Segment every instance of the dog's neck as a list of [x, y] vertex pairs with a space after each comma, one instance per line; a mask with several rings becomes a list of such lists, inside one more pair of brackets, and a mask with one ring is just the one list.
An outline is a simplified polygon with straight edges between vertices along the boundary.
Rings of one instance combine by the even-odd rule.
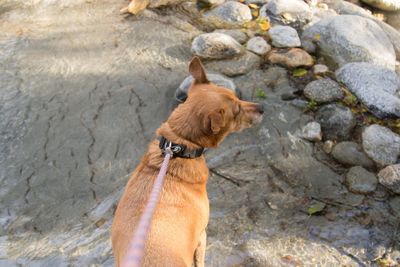
[[168, 122], [166, 122], [161, 125], [157, 131], [157, 135], [162, 136], [163, 136], [168, 140], [176, 144], [178, 144], [186, 146], [187, 148], [191, 150], [195, 150], [203, 147], [202, 145], [195, 143], [189, 140], [182, 136], [178, 133], [174, 131], [173, 130], [170, 126]]

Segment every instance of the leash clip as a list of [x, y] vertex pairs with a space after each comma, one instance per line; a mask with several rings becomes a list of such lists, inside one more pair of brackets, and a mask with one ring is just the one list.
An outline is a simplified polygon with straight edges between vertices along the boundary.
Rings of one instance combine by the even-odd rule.
[[172, 144], [169, 140], [167, 143], [167, 144], [163, 150], [164, 154], [167, 154], [171, 156], [172, 158], [174, 154], [174, 147], [173, 149]]

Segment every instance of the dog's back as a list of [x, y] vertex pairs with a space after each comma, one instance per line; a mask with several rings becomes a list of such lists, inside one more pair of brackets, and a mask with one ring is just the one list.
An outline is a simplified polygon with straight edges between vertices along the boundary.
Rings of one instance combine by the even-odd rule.
[[[206, 190], [208, 171], [203, 157], [196, 159], [189, 160], [177, 158], [171, 161], [159, 202], [152, 221], [150, 231], [147, 237], [143, 266], [191, 266], [193, 261], [193, 254], [199, 242], [199, 236], [206, 226], [208, 221], [209, 206]], [[150, 144], [148, 152], [130, 178], [123, 195], [118, 205], [112, 226], [112, 242], [114, 254], [118, 267], [122, 261], [130, 244], [134, 231], [145, 205], [163, 158], [158, 147], [158, 140]]]

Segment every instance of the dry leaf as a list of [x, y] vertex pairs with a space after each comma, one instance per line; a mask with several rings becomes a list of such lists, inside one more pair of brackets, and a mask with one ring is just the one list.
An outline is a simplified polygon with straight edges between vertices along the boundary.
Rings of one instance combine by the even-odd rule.
[[255, 4], [249, 4], [248, 6], [253, 9], [258, 9], [259, 7]]
[[247, 29], [253, 30], [257, 30], [258, 29], [258, 25], [256, 21], [250, 21], [243, 24], [243, 26]]
[[378, 263], [380, 267], [386, 267], [397, 266], [394, 264], [396, 264], [393, 260], [389, 259], [380, 259], [376, 262]]
[[301, 77], [305, 76], [308, 72], [306, 69], [302, 68], [297, 68], [299, 69], [295, 69], [293, 72], [293, 76], [296, 77]]
[[309, 206], [308, 210], [307, 210], [309, 215], [312, 215], [321, 211], [325, 208], [326, 204], [321, 202], [317, 202], [313, 204], [314, 205]]
[[254, 10], [251, 12], [253, 17], [257, 17], [259, 13], [259, 11], [258, 10]]
[[102, 218], [95, 223], [95, 224], [97, 228], [99, 228], [107, 221], [103, 218]]
[[148, 5], [149, 4], [149, 0], [135, 0], [131, 1], [128, 7], [128, 9], [129, 13], [136, 14], [137, 14], [141, 11], [145, 9]]
[[321, 35], [319, 34], [315, 34], [314, 37], [314, 39], [319, 41], [321, 39]]
[[263, 21], [258, 22], [258, 24], [260, 28], [262, 31], [266, 31], [269, 30], [270, 26], [270, 25], [269, 21], [265, 20], [261, 20]]

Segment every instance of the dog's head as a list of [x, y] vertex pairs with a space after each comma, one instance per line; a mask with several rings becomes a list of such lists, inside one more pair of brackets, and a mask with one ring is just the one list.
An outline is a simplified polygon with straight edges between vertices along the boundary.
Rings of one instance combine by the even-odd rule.
[[261, 122], [263, 111], [262, 105], [241, 100], [229, 89], [217, 86], [208, 80], [203, 65], [198, 57], [194, 57], [190, 63], [189, 67], [189, 71], [195, 80], [188, 92], [188, 99], [176, 109], [169, 119], [170, 126], [179, 131], [178, 126], [188, 127], [185, 132], [185, 138], [204, 147], [215, 147], [229, 134], [233, 132], [237, 132]]

